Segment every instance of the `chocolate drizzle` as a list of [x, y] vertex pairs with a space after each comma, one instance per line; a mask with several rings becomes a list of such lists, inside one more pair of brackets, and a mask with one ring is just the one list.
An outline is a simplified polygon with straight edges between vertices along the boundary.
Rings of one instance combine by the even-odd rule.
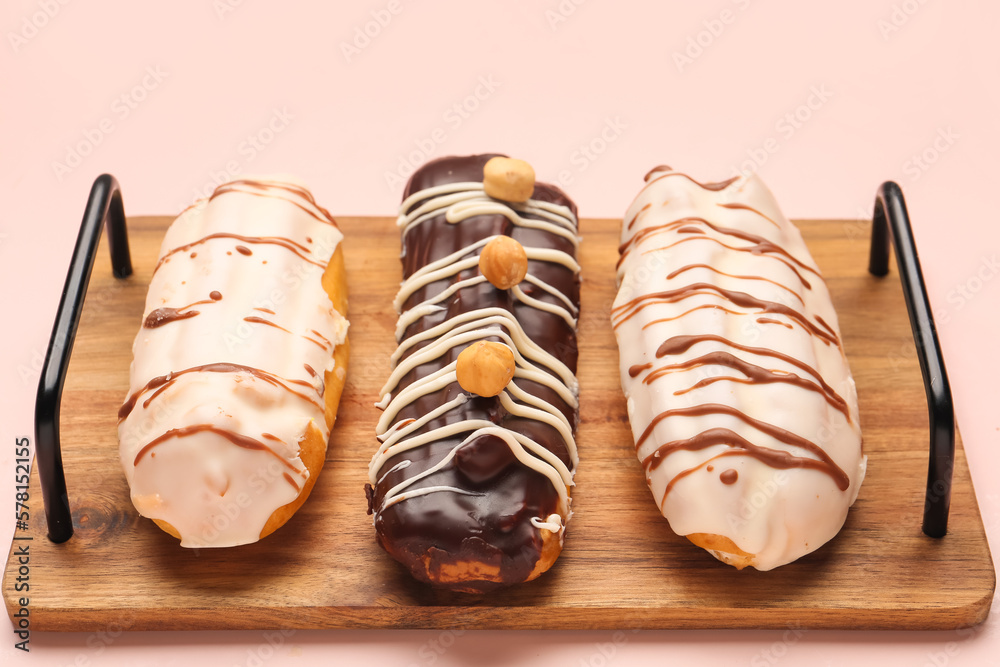
[[[319, 221], [337, 227], [335, 220], [327, 210], [318, 204], [310, 191], [304, 188], [287, 183], [275, 182], [268, 182], [246, 179], [241, 179], [222, 184], [212, 194], [208, 200], [211, 201], [222, 195], [232, 192], [237, 192], [262, 197], [267, 197], [280, 199], [294, 205]], [[297, 196], [304, 199], [310, 203], [315, 210], [305, 207], [296, 200]], [[284, 192], [291, 193], [292, 197], [285, 196]]]
[[782, 262], [792, 270], [806, 289], [811, 289], [811, 285], [802, 275], [800, 269], [819, 276], [818, 270], [800, 260], [780, 246], [761, 236], [737, 229], [720, 226], [698, 217], [685, 217], [660, 225], [643, 228], [619, 247], [620, 256], [616, 266], [620, 266], [630, 251], [650, 236], [671, 232], [697, 231], [695, 227], [688, 226], [692, 223], [702, 224], [716, 233], [749, 242], [749, 246], [730, 246], [711, 236], [701, 236], [682, 239], [663, 247], [656, 248], [647, 252], [653, 252], [665, 250], [686, 242], [705, 240], [712, 241], [730, 250], [745, 252], [756, 255], [764, 255]]
[[[665, 164], [650, 170], [643, 179], [648, 187], [660, 179], [667, 178], [671, 176], [680, 176], [685, 178], [704, 190], [710, 190], [714, 192], [718, 192], [727, 188], [738, 180], [740, 176], [734, 176], [718, 183], [703, 183], [695, 180], [683, 172], [679, 171], [674, 171]], [[653, 176], [662, 171], [670, 172], [654, 178]]]
[[[670, 321], [674, 321], [682, 318], [695, 311], [708, 309], [714, 311], [719, 311], [735, 315], [744, 314], [738, 311], [731, 310], [716, 304], [702, 304], [675, 316], [655, 319], [644, 323], [642, 329], [644, 330], [659, 323]], [[617, 330], [618, 326], [623, 322], [613, 324], [613, 330]]]
[[809, 365], [795, 358], [772, 349], [749, 346], [734, 342], [722, 336], [716, 334], [677, 335], [668, 339], [657, 348], [655, 355], [658, 359], [670, 355], [682, 354], [695, 344], [706, 341], [713, 341], [722, 343], [736, 349], [764, 356], [770, 356], [786, 362], [810, 374], [818, 381], [822, 382], [819, 373]]
[[[118, 420], [120, 424], [133, 410], [139, 398], [144, 394], [150, 391], [154, 391], [153, 395], [143, 405], [147, 408], [150, 402], [179, 377], [191, 373], [205, 372], [220, 373], [247, 373], [270, 384], [283, 388], [293, 394], [322, 408], [323, 404], [315, 398], [292, 389], [290, 385], [295, 385], [316, 389], [313, 385], [303, 380], [285, 379], [266, 371], [253, 367], [233, 363], [223, 362], [202, 365], [173, 372], [152, 378], [146, 385], [129, 396], [118, 412]], [[317, 393], [320, 400], [324, 396], [320, 389]]]
[[[706, 190], [713, 191], [721, 191], [733, 183], [738, 179], [738, 175], [724, 181], [718, 182], [702, 183], [696, 180], [686, 173], [673, 171], [672, 168], [666, 165], [660, 165], [649, 171], [644, 177], [644, 181], [649, 185], [663, 178], [674, 176], [680, 176], [687, 179], [692, 183]], [[655, 178], [652, 177], [659, 172], [669, 172]]]
[[251, 315], [243, 318], [244, 321], [249, 323], [262, 324], [275, 328], [287, 333], [291, 333], [289, 330], [277, 324], [263, 318], [256, 316]]
[[739, 203], [718, 203], [717, 206], [728, 209], [737, 210], [747, 210], [752, 212], [763, 218], [776, 227], [780, 229], [778, 223], [771, 218], [755, 208], [745, 204]]
[[[310, 252], [306, 247], [290, 239], [283, 237], [263, 237], [245, 236], [233, 233], [219, 232], [211, 234], [192, 242], [170, 250], [162, 256], [154, 269], [154, 273], [159, 267], [168, 262], [173, 255], [184, 252], [211, 240], [222, 239], [233, 239], [249, 244], [262, 244], [273, 245], [284, 248], [295, 254], [305, 261], [325, 270], [326, 266], [323, 262], [312, 259], [305, 254]], [[243, 246], [236, 246], [237, 250], [241, 247], [249, 253], [249, 249]]]
[[648, 363], [634, 365], [630, 366], [628, 373], [631, 378], [635, 378], [645, 370], [647, 370], [653, 366], [653, 362], [646, 362]]
[[627, 229], [631, 229], [638, 220], [650, 209], [652, 205], [647, 203], [633, 216], [627, 224]]
[[839, 347], [840, 343], [835, 334], [827, 327], [818, 326], [801, 313], [783, 304], [758, 298], [744, 292], [726, 289], [714, 284], [699, 282], [676, 289], [642, 295], [626, 303], [612, 309], [612, 316], [617, 319], [618, 324], [626, 321], [648, 305], [655, 303], [668, 303], [680, 301], [694, 296], [714, 293], [740, 307], [757, 309], [762, 313], [771, 313], [784, 315], [794, 320], [816, 337], [825, 342]]
[[187, 311], [180, 309], [166, 307], [152, 310], [143, 321], [143, 327], [150, 329], [156, 328], [175, 321], [187, 319], [194, 317], [200, 314], [198, 310]]
[[676, 396], [720, 381], [725, 381], [750, 384], [787, 383], [818, 393], [833, 407], [842, 413], [849, 420], [849, 412], [846, 401], [842, 398], [825, 382], [817, 376], [820, 384], [791, 373], [774, 371], [758, 366], [724, 351], [715, 351], [681, 363], [659, 367], [643, 379], [643, 384], [649, 384], [669, 373], [708, 365], [725, 366], [743, 373], [746, 378], [737, 378], [726, 376], [714, 376], [700, 380], [687, 389], [675, 391]]
[[132, 465], [138, 465], [144, 456], [162, 443], [172, 439], [181, 438], [204, 432], [210, 432], [220, 436], [235, 445], [246, 449], [264, 451], [278, 460], [281, 464], [298, 474], [302, 473], [297, 469], [281, 455], [274, 451], [270, 447], [256, 439], [210, 424], [197, 424], [189, 426], [172, 429], [152, 440], [139, 450]]
[[296, 492], [300, 491], [301, 488], [291, 475], [287, 472], [283, 472], [282, 475], [285, 480], [293, 487]]
[[783, 321], [771, 318], [762, 317], [758, 317], [755, 321], [762, 324], [776, 324], [784, 327], [790, 329], [795, 328], [790, 324]]
[[195, 306], [212, 303], [222, 299], [221, 293], [217, 291], [212, 291], [209, 296], [209, 300], [201, 300], [180, 308], [162, 307], [151, 311], [144, 320], [143, 327], [151, 329], [156, 328], [175, 321], [187, 319], [200, 315], [200, 311], [190, 309]]
[[[372, 474], [377, 481], [368, 496], [379, 543], [419, 579], [433, 582], [442, 572], [468, 562], [481, 563], [498, 573], [476, 581], [465, 581], [458, 589], [484, 591], [496, 586], [526, 580], [539, 560], [542, 541], [531, 519], [559, 513], [560, 495], [550, 478], [517, 460], [509, 443], [494, 433], [475, 434], [464, 429], [388, 457]], [[405, 435], [396, 441], [400, 446], [438, 429], [485, 422], [532, 439], [568, 468], [572, 467], [571, 454], [558, 430], [546, 422], [513, 414], [501, 404], [501, 397], [485, 398], [464, 394], [456, 381], [416, 398], [397, 412], [382, 440], [405, 430]], [[487, 282], [471, 280], [406, 327], [401, 336], [404, 342], [462, 315], [486, 308], [509, 312], [531, 340], [575, 373], [577, 354], [575, 330], [558, 314], [522, 302], [509, 290], [499, 290]], [[447, 222], [444, 210], [408, 228], [403, 237], [403, 279], [408, 279], [423, 267], [500, 233], [514, 237], [526, 248], [552, 249], [575, 256], [574, 244], [564, 237], [535, 227], [515, 225], [507, 216], [491, 213], [474, 215], [455, 223]], [[445, 184], [482, 182], [484, 165], [493, 155], [433, 160], [414, 173], [403, 198]], [[576, 309], [579, 304], [579, 280], [574, 271], [551, 261], [529, 260], [528, 273], [567, 297]], [[404, 374], [391, 393], [397, 397], [454, 362], [465, 345], [458, 345]], [[549, 386], [525, 377], [515, 377], [514, 383], [528, 395], [555, 407], [575, 430], [578, 412]], [[477, 265], [453, 275], [423, 284], [403, 302], [402, 312], [437, 296], [455, 284], [479, 276]], [[575, 217], [575, 206], [555, 187], [536, 182], [533, 200], [566, 206]], [[546, 304], [565, 309], [565, 304], [556, 296], [538, 288], [530, 296]], [[397, 367], [433, 343], [433, 339], [416, 344], [403, 351], [396, 363]], [[391, 505], [384, 506], [392, 488], [415, 479]], [[523, 218], [545, 220], [521, 206], [516, 211]], [[429, 421], [426, 417], [451, 401], [455, 405]], [[406, 208], [413, 211], [428, 200], [419, 198]], [[506, 326], [496, 324], [498, 332], [507, 332]], [[501, 341], [497, 335], [484, 339]]]
[[651, 177], [655, 174], [659, 172], [666, 171], [673, 171], [671, 167], [667, 165], [659, 165], [649, 170], [643, 177], [644, 182], [648, 183]]
[[313, 329], [311, 329], [309, 333], [319, 339], [321, 346], [328, 348], [332, 347], [331, 341], [324, 336], [319, 332]]
[[687, 271], [699, 268], [709, 270], [717, 274], [736, 279], [747, 280], [756, 280], [770, 283], [784, 290], [801, 304], [805, 305], [802, 297], [786, 286], [776, 281], [761, 276], [741, 275], [730, 274], [710, 265], [702, 263], [697, 263], [684, 266], [673, 271], [667, 275], [667, 279], [670, 280]]
[[652, 434], [657, 424], [672, 416], [701, 416], [711, 414], [723, 414], [735, 417], [765, 434], [787, 445], [797, 447], [811, 453], [816, 458], [796, 456], [786, 451], [759, 446], [728, 429], [722, 428], [713, 428], [687, 439], [672, 441], [660, 446], [643, 460], [643, 465], [648, 471], [657, 468], [670, 453], [680, 450], [694, 451], [717, 445], [725, 445], [738, 449], [772, 467], [782, 469], [799, 467], [816, 469], [829, 475], [841, 491], [847, 490], [850, 483], [849, 477], [829, 456], [822, 448], [810, 441], [784, 429], [749, 416], [737, 409], [723, 404], [703, 404], [697, 406], [667, 410], [657, 415], [637, 440], [636, 445], [637, 450]]
[[[647, 174], [638, 212], [625, 222], [618, 268], [627, 267], [621, 281], [629, 280], [629, 266], [624, 263], [633, 249], [646, 255], [657, 253], [668, 261], [682, 252], [664, 252], [687, 243], [710, 241], [732, 253], [744, 253], [784, 264], [800, 282], [801, 289], [795, 290], [776, 279], [745, 269], [742, 276], [728, 273], [711, 263], [674, 264], [663, 271], [668, 282], [690, 271], [701, 270], [738, 281], [767, 282], [782, 290], [779, 302], [704, 280], [658, 290], [655, 282], [642, 278], [644, 291], [635, 292], [612, 309], [612, 321], [615, 331], [649, 306], [678, 303], [694, 297], [709, 297], [708, 302], [694, 305], [678, 315], [679, 308], [668, 310], [663, 317], [643, 317], [641, 329], [683, 318], [698, 310], [720, 311], [736, 317], [753, 316], [756, 325], [777, 325], [790, 329], [797, 328], [823, 344], [842, 349], [836, 329], [806, 307], [805, 290], [813, 289], [805, 275], [821, 276], [808, 257], [800, 259], [776, 242], [752, 232], [691, 215], [661, 223], [667, 217], [665, 193], [656, 201], [648, 187], [662, 179], [679, 175], [707, 191], [721, 191], [738, 179], [705, 185], [667, 167], [657, 167]], [[774, 469], [805, 468], [825, 473], [842, 492], [849, 489], [852, 479], [819, 444], [778, 426], [756, 418], [731, 405], [711, 401], [687, 407], [676, 407], [667, 401], [666, 408], [653, 416], [635, 441], [637, 454], [644, 445], [642, 463], [650, 485], [653, 473], [673, 452], [715, 449], [693, 467], [670, 473], [660, 506], [678, 481], [700, 470], [714, 471], [711, 462], [729, 456], [750, 457]], [[676, 373], [681, 386], [672, 385], [672, 395], [686, 395], [719, 382], [758, 385], [791, 385], [817, 396], [852, 424], [851, 406], [811, 365], [776, 350], [745, 345], [713, 333], [671, 336], [656, 348], [655, 360], [684, 353], [697, 344], [711, 342], [717, 345], [690, 358], [632, 364], [622, 368], [629, 378], [648, 386]], [[709, 421], [710, 427], [695, 435], [663, 442], [654, 435], [659, 425], [668, 420], [717, 416], [725, 419]], [[761, 219], [753, 224], [766, 223], [781, 230], [779, 222], [746, 203], [714, 203], [722, 209], [752, 212]], [[761, 362], [737, 355], [742, 352], [778, 360], [798, 371], [764, 367]], [[783, 447], [753, 442], [747, 428], [730, 429], [732, 418]], [[737, 468], [727, 468], [717, 475], [722, 485], [735, 485], [741, 478]], [[721, 374], [689, 373], [704, 366], [725, 369]], [[663, 244], [648, 241], [662, 234]], [[646, 215], [645, 226], [635, 224]], [[745, 244], [732, 244], [726, 240], [734, 239]]]

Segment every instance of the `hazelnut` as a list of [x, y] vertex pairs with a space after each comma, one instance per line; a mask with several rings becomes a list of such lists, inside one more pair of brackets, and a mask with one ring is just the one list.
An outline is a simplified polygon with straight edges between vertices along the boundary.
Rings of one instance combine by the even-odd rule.
[[506, 290], [520, 283], [527, 274], [528, 260], [526, 252], [521, 244], [516, 240], [508, 236], [498, 236], [487, 243], [480, 254], [479, 263], [479, 269], [489, 282], [499, 289]]
[[512, 378], [515, 370], [515, 359], [512, 350], [507, 346], [501, 343], [480, 340], [470, 345], [458, 355], [456, 373], [458, 381], [463, 390], [485, 397], [491, 397], [500, 394]]
[[490, 197], [510, 202], [525, 202], [530, 198], [534, 190], [535, 174], [530, 164], [522, 160], [503, 157], [493, 157], [485, 164], [483, 181], [485, 193]]

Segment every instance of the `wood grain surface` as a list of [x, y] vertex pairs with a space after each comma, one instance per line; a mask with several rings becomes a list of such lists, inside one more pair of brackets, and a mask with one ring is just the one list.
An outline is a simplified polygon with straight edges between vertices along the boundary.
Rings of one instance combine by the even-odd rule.
[[[112, 279], [105, 246], [97, 260], [62, 402], [62, 447], [76, 536], [59, 546], [47, 540], [37, 476], [31, 473], [31, 526], [14, 545], [31, 544], [30, 613], [32, 630], [322, 628], [761, 628], [950, 629], [981, 623], [988, 613], [995, 584], [994, 570], [961, 443], [957, 450], [949, 535], [937, 541], [920, 533], [927, 459], [927, 422], [925, 398], [898, 277], [874, 278], [866, 273], [869, 225], [857, 222], [809, 221], [798, 223], [830, 286], [859, 395], [869, 473], [841, 534], [818, 551], [772, 572], [735, 571], [673, 533], [654, 505], [635, 456], [618, 379], [617, 349], [609, 321], [620, 220], [582, 220], [583, 277], [579, 376], [581, 387], [580, 461], [563, 555], [550, 572], [533, 582], [482, 597], [443, 593], [418, 584], [377, 546], [363, 491], [369, 460], [376, 447], [377, 393], [388, 374], [395, 318], [391, 303], [400, 280], [398, 231], [390, 218], [342, 218], [350, 289], [351, 357], [347, 382], [323, 472], [309, 501], [284, 528], [256, 544], [230, 549], [186, 549], [135, 512], [118, 459], [116, 413], [127, 392], [132, 340], [139, 326], [147, 287], [168, 217], [129, 219], [135, 274], [124, 282]], [[17, 559], [8, 561], [2, 590], [9, 614], [17, 608]]]

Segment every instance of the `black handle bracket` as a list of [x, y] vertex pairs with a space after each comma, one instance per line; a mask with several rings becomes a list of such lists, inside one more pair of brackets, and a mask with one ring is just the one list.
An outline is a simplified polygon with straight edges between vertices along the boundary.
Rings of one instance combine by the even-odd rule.
[[104, 173], [95, 180], [90, 193], [59, 305], [37, 391], [35, 410], [35, 441], [36, 463], [43, 496], [49, 539], [57, 543], [66, 542], [74, 533], [62, 461], [59, 432], [60, 410], [63, 387], [103, 226], [107, 228], [113, 273], [118, 278], [127, 278], [132, 272], [126, 224], [119, 184], [113, 176]]
[[869, 272], [876, 276], [885, 276], [888, 272], [890, 236], [895, 250], [899, 273], [924, 382], [929, 414], [930, 450], [922, 530], [929, 537], [943, 538], [947, 531], [955, 453], [954, 405], [943, 358], [902, 191], [896, 183], [890, 181], [881, 184], [876, 197], [872, 227]]

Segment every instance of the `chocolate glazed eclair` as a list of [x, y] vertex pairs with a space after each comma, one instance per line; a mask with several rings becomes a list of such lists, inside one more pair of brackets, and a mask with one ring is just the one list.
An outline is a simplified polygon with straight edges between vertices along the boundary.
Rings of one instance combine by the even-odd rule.
[[533, 579], [553, 565], [561, 550], [570, 508], [570, 489], [577, 460], [575, 434], [578, 421], [576, 324], [579, 308], [579, 266], [575, 258], [579, 240], [575, 205], [556, 187], [536, 182], [529, 164], [494, 154], [436, 159], [415, 172], [407, 185], [398, 222], [402, 235], [403, 282], [396, 299], [398, 348], [392, 357], [393, 370], [381, 393], [382, 416], [376, 428], [380, 445], [371, 462], [367, 494], [379, 544], [419, 580], [456, 591], [481, 592]]

